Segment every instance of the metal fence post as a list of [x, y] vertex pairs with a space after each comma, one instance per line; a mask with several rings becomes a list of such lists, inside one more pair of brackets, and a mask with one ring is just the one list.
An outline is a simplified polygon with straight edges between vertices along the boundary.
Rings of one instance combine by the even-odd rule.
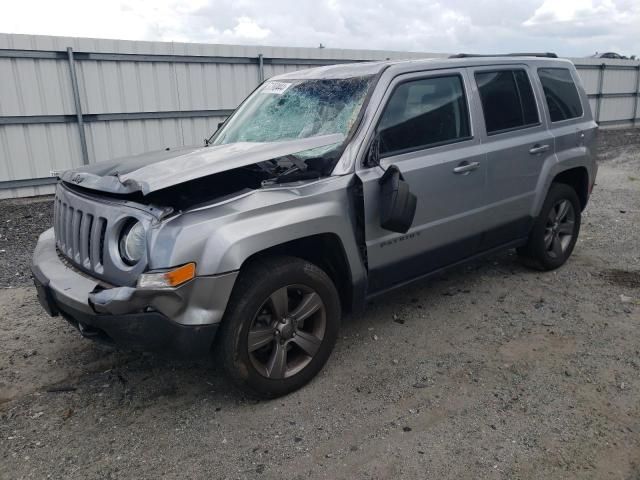
[[640, 103], [640, 64], [636, 66], [636, 88], [635, 92], [633, 112], [632, 119], [632, 126], [636, 126], [637, 120], [638, 120], [637, 116], [638, 110], [638, 103]]
[[259, 54], [258, 57], [258, 64], [259, 68], [258, 77], [259, 83], [262, 83], [264, 80], [264, 61], [263, 54]]
[[80, 99], [78, 84], [75, 66], [73, 51], [72, 47], [67, 47], [67, 55], [70, 72], [70, 75], [74, 100], [76, 116], [79, 132], [83, 163], [86, 165], [89, 164], [88, 152], [84, 127], [83, 116]]
[[596, 123], [600, 123], [601, 103], [602, 103], [604, 80], [604, 74], [606, 67], [606, 63], [601, 63], [600, 68], [598, 82], [598, 86], [596, 102], [596, 108], [595, 117]]

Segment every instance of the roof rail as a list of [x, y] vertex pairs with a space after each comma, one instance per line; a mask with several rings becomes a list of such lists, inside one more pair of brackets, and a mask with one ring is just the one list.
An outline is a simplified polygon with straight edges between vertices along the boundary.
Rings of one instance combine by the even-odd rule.
[[472, 54], [462, 53], [448, 56], [448, 58], [463, 58], [486, 57], [537, 57], [554, 58], [558, 58], [557, 54], [550, 52], [524, 52], [522, 53], [493, 54]]

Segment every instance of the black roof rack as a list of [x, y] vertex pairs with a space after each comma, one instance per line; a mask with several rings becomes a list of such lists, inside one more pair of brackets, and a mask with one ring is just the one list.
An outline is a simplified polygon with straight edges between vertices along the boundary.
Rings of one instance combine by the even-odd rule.
[[524, 52], [522, 53], [493, 54], [470, 54], [462, 53], [448, 56], [448, 58], [463, 58], [486, 57], [537, 57], [554, 58], [558, 58], [557, 54], [550, 52]]

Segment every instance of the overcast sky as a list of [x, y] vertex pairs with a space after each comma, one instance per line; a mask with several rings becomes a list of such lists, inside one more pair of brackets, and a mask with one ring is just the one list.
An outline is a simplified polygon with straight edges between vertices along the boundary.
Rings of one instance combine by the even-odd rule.
[[400, 0], [380, 2], [361, 0], [161, 0], [3, 0], [0, 16], [0, 32], [149, 40], [317, 47], [321, 43], [327, 47], [418, 51], [451, 53], [458, 52], [554, 51], [565, 56], [586, 56], [598, 51], [615, 51], [625, 54], [640, 54], [640, 0]]

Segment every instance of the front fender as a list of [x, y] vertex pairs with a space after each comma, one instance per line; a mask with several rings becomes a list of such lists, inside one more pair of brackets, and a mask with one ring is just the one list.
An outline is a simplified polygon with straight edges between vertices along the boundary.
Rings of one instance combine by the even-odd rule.
[[355, 219], [349, 192], [353, 174], [339, 177], [330, 177], [311, 184], [287, 188], [257, 190], [251, 194], [223, 204], [186, 212], [163, 223], [152, 236], [150, 268], [157, 269], [195, 261], [197, 265], [197, 275], [212, 275], [239, 270], [247, 258], [266, 249], [294, 240], [325, 233], [335, 234], [342, 243], [354, 283], [365, 276], [354, 232]]

